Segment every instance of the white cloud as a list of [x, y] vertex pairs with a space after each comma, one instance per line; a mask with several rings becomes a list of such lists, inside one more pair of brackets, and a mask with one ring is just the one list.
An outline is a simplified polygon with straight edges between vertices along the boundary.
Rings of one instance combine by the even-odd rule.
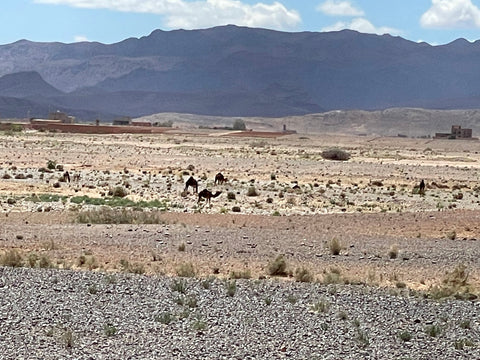
[[345, 29], [349, 29], [364, 33], [378, 34], [381, 35], [387, 33], [393, 35], [400, 35], [401, 31], [400, 30], [388, 27], [375, 27], [371, 22], [364, 18], [356, 18], [349, 22], [338, 22], [334, 25], [322, 28], [322, 31], [337, 31]]
[[363, 10], [356, 8], [350, 1], [340, 0], [328, 0], [317, 6], [317, 10], [327, 15], [332, 16], [350, 16], [355, 17], [364, 16]]
[[480, 27], [480, 9], [469, 0], [432, 0], [432, 5], [422, 16], [420, 20], [421, 25], [426, 28], [472, 28]]
[[83, 35], [78, 35], [74, 37], [74, 42], [84, 42], [89, 41], [87, 37]]
[[102, 9], [107, 9], [116, 11], [157, 14], [165, 17], [165, 24], [170, 28], [178, 28], [191, 29], [230, 24], [253, 27], [263, 27], [284, 30], [295, 29], [301, 22], [301, 17], [297, 11], [288, 9], [282, 4], [278, 2], [267, 4], [259, 2], [253, 5], [246, 4], [239, 0], [199, 0], [195, 1], [177, 0], [33, 0], [37, 3], [60, 5], [66, 5], [79, 8]]

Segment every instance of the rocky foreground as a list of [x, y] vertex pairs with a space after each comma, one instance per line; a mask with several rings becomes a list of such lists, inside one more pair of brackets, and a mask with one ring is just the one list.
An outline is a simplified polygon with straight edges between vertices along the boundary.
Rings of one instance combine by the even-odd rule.
[[318, 359], [480, 359], [480, 302], [452, 300], [436, 301], [392, 290], [355, 285], [325, 285], [275, 280], [235, 280], [179, 278], [63, 270], [2, 267], [0, 271], [0, 359]]

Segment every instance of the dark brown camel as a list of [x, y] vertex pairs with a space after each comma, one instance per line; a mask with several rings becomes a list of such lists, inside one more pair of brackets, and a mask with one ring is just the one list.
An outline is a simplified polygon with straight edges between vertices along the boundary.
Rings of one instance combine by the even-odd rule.
[[425, 192], [425, 183], [423, 179], [422, 179], [419, 185], [419, 192], [420, 194], [424, 194]]
[[220, 173], [217, 173], [215, 177], [214, 184], [217, 184], [218, 181], [218, 184], [222, 184], [228, 180], [224, 177], [224, 175]]
[[220, 191], [218, 191], [214, 194], [212, 194], [212, 192], [206, 189], [204, 189], [198, 194], [199, 196], [198, 201], [199, 203], [202, 198], [205, 198], [208, 204], [211, 204], [211, 200], [212, 196], [214, 198], [219, 196], [222, 192]]
[[64, 171], [66, 172], [63, 174], [63, 179], [66, 183], [67, 181], [70, 182], [70, 175], [68, 171]]
[[195, 180], [191, 175], [187, 181], [186, 180], [185, 186], [185, 190], [183, 191], [188, 191], [188, 187], [192, 187], [195, 193], [198, 193], [198, 184], [197, 180]]

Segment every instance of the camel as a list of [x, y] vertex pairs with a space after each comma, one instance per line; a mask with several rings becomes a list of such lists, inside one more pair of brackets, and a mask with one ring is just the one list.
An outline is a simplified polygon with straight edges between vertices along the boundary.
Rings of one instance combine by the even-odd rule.
[[63, 179], [66, 183], [68, 181], [70, 184], [70, 175], [68, 171], [65, 171], [63, 175]]
[[184, 191], [188, 191], [188, 187], [190, 187], [191, 186], [194, 190], [195, 193], [198, 193], [198, 184], [197, 180], [195, 180], [191, 175], [188, 180], [187, 180], [185, 184], [185, 188]]
[[425, 192], [425, 183], [423, 179], [422, 179], [419, 185], [419, 194], [424, 194]]
[[219, 196], [222, 192], [220, 191], [218, 191], [214, 194], [212, 194], [212, 192], [206, 189], [204, 189], [198, 194], [199, 196], [198, 201], [199, 203], [202, 198], [205, 198], [208, 204], [211, 204], [211, 200], [212, 196], [214, 198]]
[[224, 175], [220, 173], [217, 173], [215, 177], [214, 183], [217, 184], [218, 181], [218, 184], [222, 184], [228, 180], [224, 177]]

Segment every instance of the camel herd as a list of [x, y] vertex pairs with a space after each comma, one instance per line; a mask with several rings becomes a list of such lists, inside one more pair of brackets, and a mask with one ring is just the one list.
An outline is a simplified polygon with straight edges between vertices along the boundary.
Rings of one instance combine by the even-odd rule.
[[[186, 193], [191, 186], [194, 193], [198, 195], [198, 203], [203, 199], [205, 199], [207, 204], [211, 205], [211, 198], [215, 198], [219, 196], [223, 191], [217, 191], [214, 193], [208, 189], [204, 189], [198, 193], [198, 181], [192, 176], [190, 176], [185, 183], [184, 193]], [[217, 184], [221, 185], [228, 181], [226, 177], [220, 172], [215, 175], [214, 184], [217, 185]], [[425, 195], [425, 188], [426, 186], [423, 178], [418, 186], [417, 184], [414, 188], [418, 189], [418, 193], [421, 195]], [[68, 171], [65, 171], [63, 175], [63, 181], [70, 182], [70, 175]], [[80, 177], [79, 173], [73, 176], [73, 181], [78, 181]], [[297, 184], [292, 188], [299, 188]]]
[[[207, 189], [205, 189], [198, 193], [198, 181], [191, 175], [186, 182], [184, 191], [187, 192], [189, 187], [192, 187], [193, 191], [198, 194], [198, 199], [197, 204], [202, 200], [202, 198], [206, 199], [207, 204], [211, 204], [211, 198], [217, 197], [223, 192], [217, 191], [213, 193]], [[215, 177], [214, 184], [224, 184], [227, 180], [222, 173], [217, 173]], [[426, 186], [424, 180], [422, 179], [419, 185], [414, 187], [419, 189], [419, 194], [424, 195]], [[299, 188], [297, 184], [294, 188]]]
[[[198, 192], [198, 181], [192, 176], [190, 176], [185, 183], [185, 187], [184, 191], [187, 192], [189, 187], [193, 188], [194, 193], [198, 194], [198, 203], [203, 199], [201, 198], [206, 199], [207, 204], [211, 204], [211, 198], [217, 197], [223, 192], [217, 191], [213, 193], [207, 189], [201, 190], [203, 191]], [[217, 173], [215, 177], [214, 184], [224, 184], [227, 180], [222, 173]]]

